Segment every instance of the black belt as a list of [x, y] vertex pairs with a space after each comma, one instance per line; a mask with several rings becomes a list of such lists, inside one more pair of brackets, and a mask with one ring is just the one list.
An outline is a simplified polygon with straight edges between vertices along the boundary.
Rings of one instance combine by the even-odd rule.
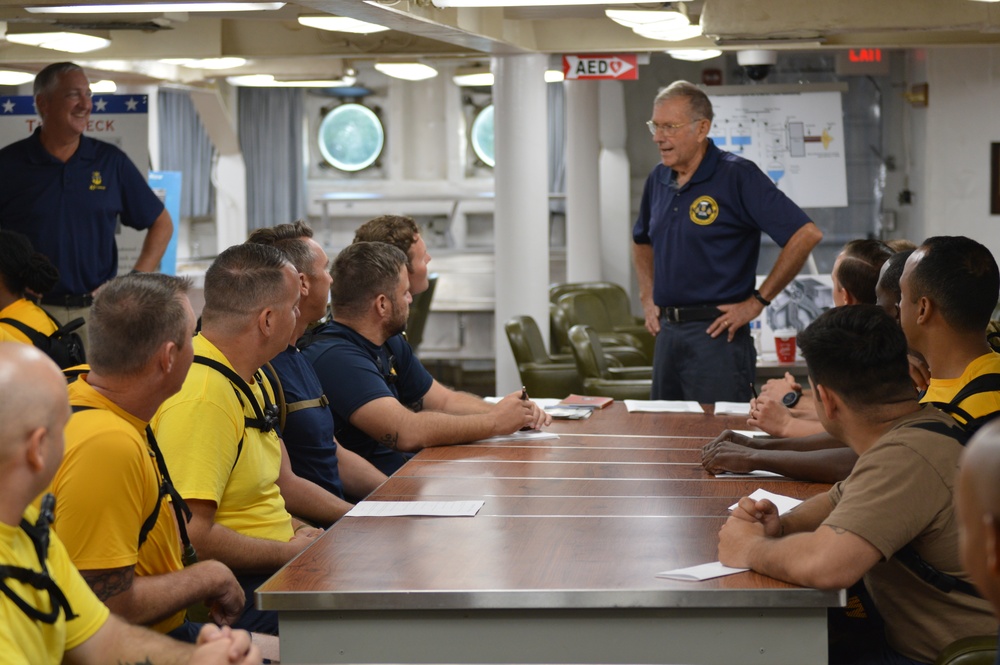
[[90, 307], [93, 303], [93, 296], [89, 294], [76, 295], [72, 294], [66, 294], [62, 295], [57, 295], [43, 296], [40, 304], [45, 305], [72, 308], [79, 308]]
[[666, 318], [669, 322], [676, 323], [681, 323], [695, 321], [712, 320], [722, 315], [722, 311], [714, 306], [695, 306], [693, 307], [660, 307], [660, 314], [661, 318]]

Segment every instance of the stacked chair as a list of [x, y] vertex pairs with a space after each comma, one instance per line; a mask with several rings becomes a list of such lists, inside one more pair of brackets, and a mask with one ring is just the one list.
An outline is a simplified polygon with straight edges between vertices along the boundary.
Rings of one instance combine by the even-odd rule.
[[582, 382], [583, 394], [605, 396], [620, 400], [629, 399], [649, 399], [651, 387], [652, 367], [647, 365], [626, 367], [613, 366], [614, 358], [606, 356], [600, 337], [596, 331], [586, 325], [575, 325], [569, 329], [569, 336], [576, 364], [576, 369]]
[[[550, 302], [555, 308], [552, 314], [553, 338], [564, 343], [565, 332], [573, 325], [586, 325], [596, 330], [608, 353], [617, 357], [626, 365], [648, 364], [652, 361], [655, 339], [645, 328], [643, 319], [632, 316], [629, 297], [623, 288], [610, 282], [578, 282], [550, 285]], [[618, 351], [614, 347], [626, 347], [638, 350], [642, 354], [637, 361]]]
[[580, 393], [583, 388], [572, 354], [550, 356], [546, 350], [542, 336], [537, 324], [531, 316], [517, 316], [505, 322], [506, 333], [516, 360], [522, 383], [531, 397], [542, 397], [563, 398], [572, 393]]

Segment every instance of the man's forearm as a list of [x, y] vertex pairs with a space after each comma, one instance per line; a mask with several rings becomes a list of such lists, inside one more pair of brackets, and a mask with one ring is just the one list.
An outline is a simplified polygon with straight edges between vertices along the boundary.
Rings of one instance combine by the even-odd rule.
[[139, 256], [135, 264], [134, 269], [141, 272], [151, 272], [156, 270], [165, 252], [173, 233], [173, 222], [165, 209], [146, 232]]
[[814, 531], [831, 513], [833, 507], [828, 495], [825, 493], [808, 499], [780, 517], [783, 535]]
[[285, 564], [297, 553], [296, 549], [287, 542], [259, 538], [243, 535], [214, 522], [206, 531], [196, 530], [189, 527], [189, 534], [201, 559], [215, 559], [225, 564], [234, 572], [247, 573], [271, 573]]
[[[196, 603], [206, 599], [214, 592], [217, 580], [211, 573], [210, 566], [201, 563], [170, 573], [147, 576], [135, 575], [131, 567], [99, 571], [81, 571], [82, 575], [101, 600], [116, 614], [133, 624], [150, 625], [163, 620]], [[211, 565], [220, 565], [216, 561]]]
[[779, 254], [771, 271], [760, 287], [759, 291], [764, 298], [772, 301], [800, 271], [813, 248], [819, 243], [823, 235], [816, 225], [810, 222], [798, 230], [789, 240]]
[[339, 445], [337, 451], [339, 472], [345, 495], [354, 500], [359, 500], [365, 498], [386, 480], [387, 476], [358, 454]]
[[64, 661], [72, 665], [94, 665], [100, 663], [119, 663], [123, 665], [186, 665], [195, 651], [194, 645], [179, 641], [142, 627], [131, 625], [112, 614], [103, 626], [85, 642], [65, 653]]
[[752, 452], [753, 468], [782, 474], [793, 479], [831, 484], [844, 479], [849, 475], [858, 457], [851, 449], [845, 447], [808, 451], [768, 450], [756, 450]]
[[317, 524], [325, 528], [332, 524], [350, 510], [353, 506], [315, 483], [292, 474], [291, 477], [280, 476], [277, 481], [288, 512], [313, 524]]
[[653, 301], [652, 299], [654, 268], [654, 260], [652, 246], [648, 244], [637, 244], [633, 243], [632, 247], [633, 251], [633, 260], [636, 272], [637, 282], [639, 288], [640, 298], [644, 304], [648, 301], [651, 305]]
[[469, 393], [455, 390], [451, 390], [448, 394], [446, 402], [440, 410], [448, 414], [455, 415], [463, 415], [484, 414], [489, 413], [494, 406], [480, 397]]

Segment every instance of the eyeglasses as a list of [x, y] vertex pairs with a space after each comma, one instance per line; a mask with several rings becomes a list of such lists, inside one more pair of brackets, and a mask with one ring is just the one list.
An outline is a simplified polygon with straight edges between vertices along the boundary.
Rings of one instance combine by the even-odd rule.
[[688, 122], [676, 124], [659, 124], [651, 120], [645, 122], [651, 134], [655, 136], [658, 131], [669, 137], [677, 135], [682, 127], [699, 122], [704, 119], [700, 118]]

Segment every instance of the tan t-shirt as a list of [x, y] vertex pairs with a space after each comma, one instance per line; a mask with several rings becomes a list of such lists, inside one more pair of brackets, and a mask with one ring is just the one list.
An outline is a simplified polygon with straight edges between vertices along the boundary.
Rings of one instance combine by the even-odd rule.
[[874, 446], [860, 457], [849, 477], [832, 488], [828, 494], [835, 508], [823, 524], [845, 529], [865, 539], [879, 550], [885, 558], [865, 575], [865, 583], [885, 621], [886, 638], [892, 647], [906, 657], [925, 662], [933, 662], [943, 648], [959, 637], [996, 632], [996, 623], [988, 602], [957, 591], [944, 593], [922, 580], [892, 556], [911, 541], [922, 558], [941, 571], [968, 580], [962, 569], [958, 549], [958, 524], [953, 503], [954, 488], [962, 446], [950, 437], [909, 426], [914, 423], [935, 421], [954, 427], [954, 420], [931, 406], [924, 406], [920, 411], [900, 419]]

